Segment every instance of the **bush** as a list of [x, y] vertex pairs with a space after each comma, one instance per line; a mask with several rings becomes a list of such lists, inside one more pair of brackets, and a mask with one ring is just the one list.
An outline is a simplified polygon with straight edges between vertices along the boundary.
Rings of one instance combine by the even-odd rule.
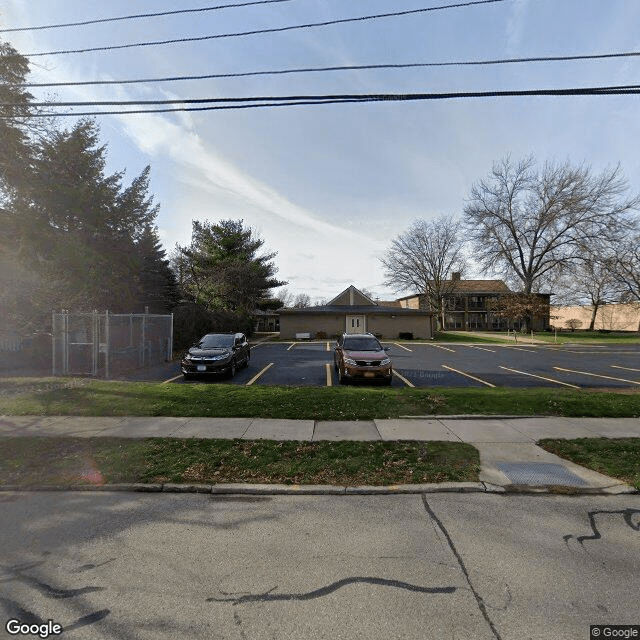
[[582, 326], [582, 321], [578, 319], [574, 318], [570, 319], [568, 319], [565, 323], [566, 326], [572, 331], [574, 331]]

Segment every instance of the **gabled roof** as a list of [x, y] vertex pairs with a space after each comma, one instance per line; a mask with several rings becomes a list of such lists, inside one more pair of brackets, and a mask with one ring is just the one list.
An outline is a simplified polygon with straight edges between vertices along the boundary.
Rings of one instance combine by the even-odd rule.
[[360, 306], [365, 305], [377, 306], [376, 302], [372, 300], [358, 289], [352, 285], [350, 286], [329, 302], [326, 306]]
[[[462, 293], [473, 294], [496, 293], [511, 293], [509, 287], [501, 280], [457, 280], [455, 285], [451, 290], [449, 295], [462, 294]], [[398, 301], [412, 299], [425, 294], [414, 294], [397, 299]]]

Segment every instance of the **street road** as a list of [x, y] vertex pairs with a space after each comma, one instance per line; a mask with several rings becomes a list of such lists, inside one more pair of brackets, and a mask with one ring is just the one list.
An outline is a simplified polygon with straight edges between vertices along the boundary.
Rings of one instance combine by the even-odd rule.
[[589, 624], [640, 624], [640, 501], [637, 496], [594, 497], [439, 494], [368, 496], [229, 496], [100, 492], [0, 493], [0, 613], [3, 637], [10, 637], [4, 626], [12, 617], [25, 624], [58, 623], [65, 629], [64, 639], [309, 639], [475, 639], [589, 639]]

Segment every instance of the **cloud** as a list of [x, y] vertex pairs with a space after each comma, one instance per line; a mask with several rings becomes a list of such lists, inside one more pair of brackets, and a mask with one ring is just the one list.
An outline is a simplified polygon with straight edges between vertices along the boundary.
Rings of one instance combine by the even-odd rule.
[[303, 208], [293, 203], [276, 191], [205, 148], [204, 142], [196, 132], [174, 123], [163, 117], [152, 116], [141, 119], [129, 119], [122, 117], [122, 124], [127, 134], [144, 153], [153, 156], [169, 156], [186, 172], [190, 174], [187, 178], [190, 182], [213, 194], [231, 196], [250, 206], [305, 230], [331, 237], [339, 233], [354, 240], [365, 241], [370, 250], [382, 248], [380, 241], [363, 237], [361, 233], [345, 229], [319, 219]]
[[510, 16], [507, 23], [506, 33], [507, 37], [507, 51], [512, 51], [518, 48], [522, 37], [523, 28], [526, 21], [525, 15], [528, 9], [529, 3], [530, 0], [515, 0], [515, 1], [511, 9]]

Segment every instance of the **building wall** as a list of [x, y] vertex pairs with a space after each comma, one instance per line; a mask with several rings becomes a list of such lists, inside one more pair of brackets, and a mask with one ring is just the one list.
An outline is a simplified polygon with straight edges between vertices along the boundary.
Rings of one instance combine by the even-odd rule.
[[308, 332], [313, 336], [320, 331], [325, 333], [328, 337], [332, 337], [340, 333], [344, 332], [346, 323], [346, 316], [341, 314], [280, 314], [280, 337], [286, 339], [295, 339], [296, 333], [303, 333]]
[[[599, 330], [640, 331], [640, 303], [630, 303], [627, 304], [603, 305], [598, 309], [594, 329]], [[555, 318], [551, 317], [551, 325], [564, 329], [568, 327], [566, 323], [569, 319], [577, 319], [581, 321], [580, 329], [588, 329], [590, 324], [593, 311], [593, 306], [575, 306], [573, 307], [551, 307], [551, 316], [559, 316]]]
[[[296, 333], [310, 333], [313, 338], [319, 332], [324, 332], [327, 337], [333, 337], [345, 331], [346, 325], [346, 316], [351, 314], [347, 312], [343, 314], [280, 314], [280, 337], [286, 339], [295, 339]], [[400, 332], [412, 333], [415, 338], [430, 338], [432, 334], [430, 317], [423, 315], [415, 317], [372, 314], [355, 314], [366, 316], [366, 331], [376, 334], [380, 334], [386, 339], [397, 339]]]
[[367, 331], [376, 334], [380, 334], [386, 339], [397, 339], [400, 333], [412, 333], [414, 338], [427, 339], [432, 337], [431, 320], [430, 316], [420, 316], [416, 317], [404, 316], [398, 316], [394, 317], [386, 315], [375, 315], [371, 316], [367, 316]]

